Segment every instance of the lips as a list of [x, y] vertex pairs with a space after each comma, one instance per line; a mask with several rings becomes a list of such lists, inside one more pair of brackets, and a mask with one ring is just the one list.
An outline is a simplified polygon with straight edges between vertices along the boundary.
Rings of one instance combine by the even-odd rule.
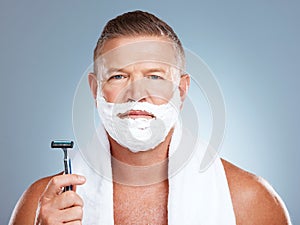
[[122, 119], [127, 118], [134, 118], [132, 119], [139, 118], [144, 118], [151, 119], [156, 117], [152, 114], [146, 111], [142, 110], [131, 110], [129, 111], [128, 111], [124, 113], [119, 113], [117, 116]]

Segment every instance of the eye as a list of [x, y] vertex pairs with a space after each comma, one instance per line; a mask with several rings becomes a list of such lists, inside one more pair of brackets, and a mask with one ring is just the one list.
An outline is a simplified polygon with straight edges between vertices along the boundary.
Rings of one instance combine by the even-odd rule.
[[156, 75], [155, 75], [149, 75], [148, 78], [154, 80], [164, 79], [160, 76]]
[[121, 74], [116, 74], [118, 75], [114, 75], [109, 78], [109, 80], [120, 80], [125, 78], [125, 76]]

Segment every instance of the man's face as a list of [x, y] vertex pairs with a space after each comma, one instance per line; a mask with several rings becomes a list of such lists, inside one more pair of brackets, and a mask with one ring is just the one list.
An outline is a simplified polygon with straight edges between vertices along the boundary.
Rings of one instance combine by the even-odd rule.
[[[102, 55], [96, 63], [102, 64], [98, 73], [98, 80], [99, 90], [102, 95], [108, 102], [121, 103], [132, 101], [147, 102], [158, 105], [168, 102], [171, 98], [176, 88], [180, 88], [182, 99], [189, 83], [189, 79], [187, 75], [180, 76], [180, 70], [177, 66], [177, 52], [174, 48], [173, 44], [165, 38], [161, 37], [121, 37], [106, 41], [102, 49]], [[91, 85], [95, 98], [96, 94]]]

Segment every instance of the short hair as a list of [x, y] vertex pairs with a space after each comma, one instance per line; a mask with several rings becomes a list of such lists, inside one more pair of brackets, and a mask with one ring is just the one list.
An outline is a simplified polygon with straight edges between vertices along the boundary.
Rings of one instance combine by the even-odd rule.
[[[94, 63], [101, 54], [102, 49], [106, 41], [109, 40], [120, 37], [129, 37], [146, 36], [165, 37], [174, 43], [174, 46], [178, 55], [178, 66], [183, 69], [184, 68], [185, 60], [184, 51], [181, 43], [178, 37], [171, 27], [165, 22], [160, 19], [154, 15], [150, 13], [138, 10], [134, 11], [128, 12], [118, 16], [115, 18], [108, 21], [103, 30], [100, 37], [97, 42], [94, 52]], [[95, 64], [94, 67], [95, 70]]]

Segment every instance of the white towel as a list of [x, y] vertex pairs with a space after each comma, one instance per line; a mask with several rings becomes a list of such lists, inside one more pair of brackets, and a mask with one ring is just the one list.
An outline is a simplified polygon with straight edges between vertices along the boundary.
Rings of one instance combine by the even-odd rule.
[[[184, 224], [191, 225], [232, 225], [236, 224], [233, 208], [228, 185], [224, 169], [221, 161], [218, 156], [206, 171], [200, 171], [200, 163], [206, 149], [206, 147], [203, 143], [198, 145], [194, 152], [187, 153], [196, 143], [189, 139], [189, 134], [185, 132], [181, 132], [181, 127], [176, 126], [169, 149], [169, 184], [168, 207], [168, 223], [171, 225], [180, 225]], [[106, 133], [102, 125], [97, 131], [96, 135], [102, 139], [94, 138], [90, 145], [83, 151], [78, 152], [72, 158], [73, 172], [84, 175], [87, 180], [86, 184], [77, 187], [78, 194], [83, 198], [84, 206], [83, 225], [110, 225], [114, 224], [113, 202], [113, 185], [111, 179], [111, 161], [109, 144]], [[184, 150], [179, 153], [178, 149]], [[98, 151], [92, 150], [97, 148]]]

